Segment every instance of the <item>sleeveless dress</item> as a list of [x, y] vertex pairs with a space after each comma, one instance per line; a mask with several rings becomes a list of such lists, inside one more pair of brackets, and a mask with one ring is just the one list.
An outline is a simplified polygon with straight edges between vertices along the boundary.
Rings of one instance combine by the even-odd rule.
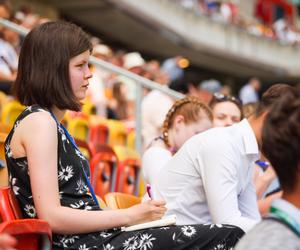
[[[155, 250], [174, 249], [209, 249], [213, 250], [226, 249], [233, 249], [234, 246], [244, 233], [240, 228], [229, 225], [210, 224], [208, 225], [193, 225], [161, 227], [128, 232], [123, 232], [120, 228], [116, 228], [83, 234], [74, 234], [70, 235], [53, 234], [53, 249], [76, 249], [83, 250], [92, 249], [115, 250], [119, 249], [130, 250], [138, 249], [143, 250], [151, 249]], [[74, 146], [68, 139], [60, 124], [57, 124], [58, 148], [57, 147], [58, 159], [57, 163], [59, 191], [61, 205], [75, 209], [94, 210], [101, 210], [89, 193], [88, 185], [84, 171], [89, 178], [90, 172], [88, 162], [82, 154]], [[5, 146], [5, 152], [9, 175], [9, 183], [19, 203], [24, 218], [37, 218], [30, 185], [30, 175], [28, 169], [27, 157], [13, 158], [10, 146], [10, 142], [16, 128], [25, 117], [36, 112], [49, 112], [35, 104], [25, 109], [16, 120], [13, 128], [6, 139]]]

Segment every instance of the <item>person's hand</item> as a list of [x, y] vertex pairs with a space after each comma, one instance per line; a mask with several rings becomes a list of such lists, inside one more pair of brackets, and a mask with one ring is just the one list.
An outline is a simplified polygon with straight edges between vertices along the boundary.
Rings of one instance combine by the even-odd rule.
[[272, 165], [268, 166], [265, 172], [263, 173], [262, 178], [266, 180], [266, 181], [270, 183], [276, 178], [276, 174], [272, 166], [270, 166]]
[[16, 249], [13, 247], [16, 246], [17, 242], [17, 240], [13, 237], [7, 234], [0, 234], [0, 250], [12, 250]]
[[167, 210], [165, 206], [165, 201], [159, 200], [150, 200], [148, 201], [131, 207], [127, 209], [127, 210], [129, 217], [129, 221], [128, 225], [132, 225], [141, 223], [149, 221], [161, 219]]

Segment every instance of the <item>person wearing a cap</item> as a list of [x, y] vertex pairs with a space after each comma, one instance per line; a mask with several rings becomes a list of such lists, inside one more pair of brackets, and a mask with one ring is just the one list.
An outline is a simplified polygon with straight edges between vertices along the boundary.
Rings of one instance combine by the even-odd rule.
[[[106, 105], [105, 88], [104, 83], [105, 79], [109, 77], [110, 73], [110, 72], [102, 68], [93, 65], [91, 68], [92, 73], [93, 71], [93, 76], [89, 81], [89, 87], [87, 93], [87, 94], [91, 101], [96, 107], [96, 111], [97, 115], [99, 115], [103, 117], [106, 117]], [[113, 56], [113, 52], [112, 51], [107, 45], [101, 44], [96, 44], [93, 48], [93, 52], [92, 52], [95, 57], [102, 60], [107, 61]]]

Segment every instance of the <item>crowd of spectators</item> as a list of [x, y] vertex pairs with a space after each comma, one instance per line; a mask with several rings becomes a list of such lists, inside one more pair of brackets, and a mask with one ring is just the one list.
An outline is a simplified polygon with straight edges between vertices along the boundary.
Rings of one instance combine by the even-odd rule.
[[188, 10], [195, 12], [198, 15], [206, 16], [215, 21], [231, 24], [256, 36], [261, 36], [269, 39], [276, 40], [284, 44], [300, 44], [300, 32], [295, 26], [290, 17], [286, 17], [281, 14], [274, 18], [271, 23], [266, 21], [264, 15], [265, 15], [264, 11], [263, 1], [256, 1], [255, 3], [253, 17], [251, 20], [246, 18], [240, 13], [238, 1], [232, 0], [176, 0], [177, 4]]

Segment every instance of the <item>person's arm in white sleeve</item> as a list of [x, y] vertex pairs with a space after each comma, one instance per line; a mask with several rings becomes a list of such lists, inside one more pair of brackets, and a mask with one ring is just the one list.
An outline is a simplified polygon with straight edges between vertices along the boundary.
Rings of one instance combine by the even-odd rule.
[[239, 208], [242, 214], [242, 216], [244, 216], [248, 218], [251, 218], [258, 221], [261, 219], [260, 214], [258, 209], [257, 200], [256, 190], [254, 184], [252, 180], [252, 178], [249, 178], [248, 184], [240, 195], [239, 198]]
[[145, 182], [150, 184], [152, 185], [157, 177], [158, 174], [161, 169], [172, 157], [171, 152], [166, 149], [165, 149], [161, 147], [155, 146], [148, 149], [147, 149], [143, 155], [142, 160], [142, 171], [143, 177]]
[[[238, 166], [239, 163], [235, 162], [236, 157], [235, 153], [223, 147], [219, 144], [217, 145], [213, 145], [210, 147], [205, 147], [204, 151], [201, 158], [203, 160], [198, 159], [204, 187], [206, 194], [206, 198], [213, 223], [219, 223], [235, 225], [244, 230], [245, 232], [252, 228], [257, 222], [255, 219], [243, 216], [239, 208], [237, 188], [239, 180], [238, 179], [238, 167], [244, 167], [242, 166]], [[253, 206], [250, 200], [249, 206]]]

